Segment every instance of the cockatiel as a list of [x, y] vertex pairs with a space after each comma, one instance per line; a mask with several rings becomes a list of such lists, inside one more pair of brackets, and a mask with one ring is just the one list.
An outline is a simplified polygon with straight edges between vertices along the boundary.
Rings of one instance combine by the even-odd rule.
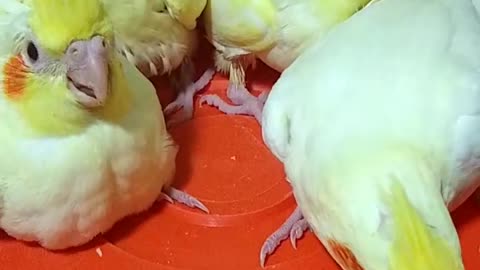
[[105, 6], [105, 10], [113, 25], [116, 49], [126, 56], [129, 61], [133, 63], [148, 77], [167, 74], [171, 74], [170, 80], [172, 86], [178, 94], [177, 99], [164, 108], [164, 113], [170, 115], [183, 107], [183, 111], [169, 120], [167, 124], [170, 126], [189, 119], [193, 116], [193, 98], [195, 94], [206, 86], [214, 76], [214, 69], [207, 70], [196, 82], [194, 81], [195, 69], [191, 58], [197, 49], [198, 37], [196, 20], [201, 14], [208, 0], [190, 0], [186, 1], [172, 0], [102, 0]]
[[227, 96], [235, 105], [228, 104], [217, 95], [205, 95], [200, 98], [200, 102], [209, 104], [228, 114], [238, 114], [253, 115], [261, 124], [261, 113], [266, 97], [266, 92], [255, 97], [246, 89], [245, 72], [249, 67], [255, 67], [257, 57], [274, 69], [281, 72], [306, 48], [313, 37], [323, 36], [333, 27], [348, 18], [358, 10], [367, 4], [371, 0], [348, 0], [344, 1], [330, 0], [208, 0], [202, 17], [205, 27], [207, 38], [216, 48], [214, 57], [216, 69], [222, 73], [229, 74], [229, 84], [227, 90]]
[[[169, 74], [171, 85], [177, 93], [177, 98], [165, 107], [164, 114], [170, 115], [183, 108], [182, 112], [170, 118], [166, 125], [171, 126], [192, 118], [194, 95], [208, 84], [215, 73], [213, 69], [208, 69], [198, 80], [194, 82], [195, 69], [192, 57], [197, 48], [198, 38], [196, 19], [201, 15], [207, 0], [190, 0], [186, 1], [172, 0], [102, 0], [105, 7], [105, 11], [111, 21], [114, 32], [115, 48], [142, 71], [146, 77]], [[28, 4], [31, 0], [21, 0]]]
[[[271, 91], [264, 107], [262, 133], [267, 146], [283, 163], [299, 207], [281, 228], [268, 238], [260, 252], [261, 264], [281, 240], [289, 237], [294, 242], [309, 226], [344, 269], [389, 270], [389, 255], [394, 247], [393, 227], [397, 226], [394, 213], [379, 199], [380, 190], [389, 187], [392, 178], [398, 178], [412, 205], [420, 214], [424, 229], [434, 236], [445, 239], [452, 250], [450, 256], [460, 255], [453, 226], [442, 203], [452, 212], [480, 185], [477, 175], [480, 164], [480, 74], [480, 23], [478, 9], [470, 0], [382, 0], [359, 12], [333, 30], [322, 40], [318, 39], [285, 70]], [[435, 247], [434, 254], [442, 254]]]
[[83, 244], [107, 230], [120, 218], [145, 210], [159, 198], [174, 200], [209, 211], [204, 205], [189, 195], [169, 186], [175, 173], [175, 159], [178, 148], [166, 130], [161, 108], [153, 86], [138, 70], [114, 49], [114, 35], [112, 27], [100, 0], [32, 0], [28, 6], [16, 0], [1, 0], [0, 5], [0, 67], [0, 113], [2, 117], [0, 136], [2, 143], [0, 150], [0, 227], [11, 236], [21, 240], [37, 242], [46, 249], [62, 249]]
[[177, 92], [177, 98], [165, 107], [164, 113], [170, 115], [182, 108], [182, 111], [167, 122], [168, 127], [192, 118], [194, 105], [194, 95], [208, 84], [213, 77], [214, 69], [208, 69], [195, 83], [194, 79], [195, 71], [192, 57], [197, 48], [199, 35], [196, 30], [197, 25], [196, 20], [201, 14], [208, 0], [119, 0], [102, 0], [106, 11], [112, 21], [115, 33], [115, 40], [118, 50], [141, 69], [144, 74], [150, 77], [158, 75], [171, 74], [170, 80], [172, 87]]

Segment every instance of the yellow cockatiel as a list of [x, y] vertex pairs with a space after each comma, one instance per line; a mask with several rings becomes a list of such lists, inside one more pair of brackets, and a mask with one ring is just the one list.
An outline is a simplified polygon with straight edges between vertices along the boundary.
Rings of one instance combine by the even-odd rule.
[[83, 244], [97, 235], [106, 231], [121, 218], [145, 210], [161, 197], [181, 202], [208, 211], [204, 205], [192, 197], [170, 186], [175, 172], [175, 159], [178, 148], [166, 130], [161, 108], [154, 87], [140, 71], [115, 50], [113, 28], [101, 2], [97, 0], [31, 0], [28, 5], [15, 0], [1, 0], [0, 5], [0, 113], [2, 117], [0, 136], [2, 143], [0, 150], [0, 227], [13, 237], [27, 241], [36, 241], [47, 249], [62, 249]]
[[[105, 10], [113, 24], [116, 49], [126, 56], [129, 61], [136, 64], [146, 76], [168, 75], [172, 87], [177, 94], [177, 98], [165, 107], [164, 113], [172, 116], [166, 125], [170, 126], [191, 119], [193, 115], [194, 103], [194, 95], [205, 87], [213, 77], [214, 69], [207, 69], [196, 82], [195, 79], [195, 67], [192, 58], [198, 47], [199, 35], [197, 31], [197, 22], [208, 0], [102, 0], [105, 6]], [[172, 114], [181, 109], [175, 116]]]
[[229, 75], [229, 84], [227, 90], [227, 96], [235, 105], [230, 105], [215, 95], [205, 95], [201, 97], [200, 102], [215, 106], [227, 114], [238, 114], [253, 115], [261, 124], [261, 113], [266, 97], [266, 93], [262, 93], [258, 98], [249, 93], [246, 87], [245, 71], [250, 67], [255, 67], [257, 57], [272, 68], [280, 72], [290, 65], [297, 56], [306, 48], [313, 38], [324, 36], [339, 23], [344, 21], [372, 0], [208, 0], [203, 16], [207, 38], [215, 47], [215, 64], [218, 71]]
[[[148, 78], [158, 75], [168, 75], [172, 87], [177, 93], [177, 99], [165, 107], [164, 113], [170, 115], [183, 108], [181, 112], [171, 117], [167, 124], [169, 126], [188, 120], [193, 116], [193, 99], [195, 94], [206, 86], [214, 76], [214, 69], [207, 69], [197, 81], [194, 80], [195, 72], [195, 66], [192, 60], [193, 54], [197, 51], [198, 43], [197, 21], [205, 7], [207, 0], [100, 0], [104, 5], [104, 10], [112, 25], [114, 45], [117, 51], [124, 55], [130, 62], [135, 64]], [[28, 4], [33, 0], [18, 0]]]

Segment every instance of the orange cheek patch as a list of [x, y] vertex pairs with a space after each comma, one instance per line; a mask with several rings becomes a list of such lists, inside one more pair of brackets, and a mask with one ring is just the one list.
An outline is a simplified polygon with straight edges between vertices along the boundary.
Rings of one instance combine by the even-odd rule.
[[343, 269], [354, 270], [364, 270], [364, 269], [359, 263], [354, 255], [350, 249], [343, 245], [333, 240], [329, 240], [328, 243], [329, 246], [331, 251], [331, 255], [333, 256], [342, 267]]
[[12, 99], [19, 98], [23, 94], [26, 85], [27, 77], [28, 70], [23, 60], [20, 56], [11, 57], [5, 65], [3, 70], [4, 76], [3, 83], [6, 96]]

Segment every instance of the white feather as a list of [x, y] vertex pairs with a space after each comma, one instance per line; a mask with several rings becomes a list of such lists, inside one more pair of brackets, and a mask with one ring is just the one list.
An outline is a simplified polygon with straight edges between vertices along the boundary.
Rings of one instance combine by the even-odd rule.
[[480, 185], [476, 176], [480, 162], [480, 49], [480, 20], [471, 0], [382, 0], [361, 11], [322, 38], [318, 40], [285, 70], [273, 88], [266, 102], [263, 114], [263, 135], [267, 144], [276, 155], [282, 158], [300, 208], [322, 242], [332, 238], [349, 246], [365, 269], [387, 269], [388, 249], [391, 238], [388, 224], [391, 220], [377, 194], [380, 188], [388, 184], [392, 176], [399, 178], [422, 216], [435, 232], [448, 240], [460, 255], [460, 249], [456, 233], [447, 211], [447, 205], [453, 210]]
[[28, 20], [29, 8], [17, 0], [2, 0], [0, 3], [0, 31], [1, 35], [0, 50], [0, 59], [10, 54], [15, 51], [18, 51], [18, 46], [21, 42], [25, 33], [27, 33], [28, 26], [27, 21]]

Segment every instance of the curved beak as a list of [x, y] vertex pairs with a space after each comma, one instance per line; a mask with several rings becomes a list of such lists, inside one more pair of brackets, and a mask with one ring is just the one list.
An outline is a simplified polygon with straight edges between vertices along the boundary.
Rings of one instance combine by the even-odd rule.
[[87, 107], [91, 108], [103, 106], [107, 98], [109, 90], [109, 76], [108, 53], [103, 37], [96, 36], [89, 40], [76, 41], [70, 44], [64, 57], [64, 61], [67, 66], [68, 87], [72, 92], [78, 102]]

